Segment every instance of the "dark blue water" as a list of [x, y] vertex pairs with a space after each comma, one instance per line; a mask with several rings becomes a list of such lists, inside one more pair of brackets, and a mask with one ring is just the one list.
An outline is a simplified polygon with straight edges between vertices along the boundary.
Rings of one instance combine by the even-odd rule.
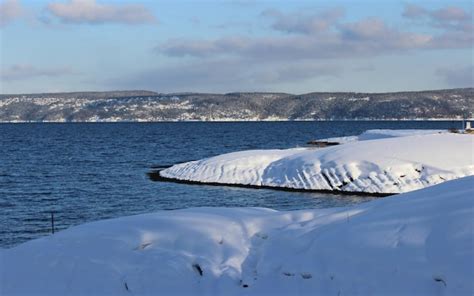
[[101, 219], [162, 210], [204, 206], [223, 206], [230, 207], [253, 206], [286, 209], [318, 208], [340, 206], [367, 201], [368, 197], [345, 196], [225, 187], [200, 186], [150, 181], [147, 175], [154, 167], [172, 164], [239, 150], [269, 148], [286, 148], [304, 145], [309, 139], [358, 134], [368, 129], [381, 128], [410, 129], [416, 128], [429, 129], [460, 127], [460, 122], [373, 122], [276, 122], [242, 123], [151, 123], [67, 124], [0, 124], [0, 246], [9, 247], [33, 238], [47, 235], [50, 230], [50, 213], [55, 212], [56, 225], [59, 230], [70, 226]]

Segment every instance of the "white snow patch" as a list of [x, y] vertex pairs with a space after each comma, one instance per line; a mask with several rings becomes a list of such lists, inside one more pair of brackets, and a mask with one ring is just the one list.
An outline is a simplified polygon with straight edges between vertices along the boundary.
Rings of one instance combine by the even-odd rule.
[[374, 129], [372, 130], [368, 130], [357, 136], [336, 137], [321, 139], [319, 140], [322, 141], [337, 142], [342, 144], [350, 142], [358, 141], [373, 140], [387, 138], [399, 137], [419, 135], [428, 135], [446, 133], [450, 132], [446, 130], [402, 130], [380, 129]]
[[446, 133], [435, 131], [379, 131], [365, 133], [355, 139], [347, 140], [345, 144], [321, 149], [307, 148], [280, 150], [256, 150], [231, 153], [196, 161], [175, 165], [160, 172], [161, 176], [167, 178], [206, 183], [237, 184], [288, 188], [297, 189], [376, 193], [400, 193], [419, 189], [446, 181], [474, 174], [474, 162], [473, 157], [474, 139], [472, 135]]
[[352, 207], [282, 212], [261, 208], [202, 208], [162, 212], [101, 221], [74, 227], [51, 236], [31, 241], [11, 249], [0, 250], [0, 295], [7, 295], [442, 295], [474, 295], [473, 255], [474, 177], [467, 177], [418, 191], [381, 199]]

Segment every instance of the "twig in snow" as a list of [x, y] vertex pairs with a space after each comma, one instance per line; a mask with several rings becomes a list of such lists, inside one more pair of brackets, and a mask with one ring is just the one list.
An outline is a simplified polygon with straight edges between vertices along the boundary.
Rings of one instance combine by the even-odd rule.
[[440, 276], [433, 276], [433, 279], [434, 281], [443, 283], [446, 288], [447, 284], [445, 280]]
[[201, 276], [203, 276], [203, 271], [200, 265], [196, 263], [192, 265], [193, 269]]
[[129, 292], [129, 288], [127, 282], [124, 282], [124, 286], [127, 292], [128, 290]]

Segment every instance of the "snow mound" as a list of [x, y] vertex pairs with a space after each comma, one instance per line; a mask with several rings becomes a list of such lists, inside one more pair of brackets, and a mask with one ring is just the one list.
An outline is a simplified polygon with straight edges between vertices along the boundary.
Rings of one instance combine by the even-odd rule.
[[34, 240], [0, 253], [0, 295], [301, 295], [474, 295], [474, 289], [474, 230], [473, 226], [474, 206], [474, 177], [468, 177], [406, 194], [380, 199], [353, 207], [282, 212], [261, 208], [202, 208], [161, 212], [102, 221], [81, 225], [45, 238]]
[[351, 142], [358, 141], [373, 140], [387, 138], [399, 137], [419, 135], [428, 135], [446, 133], [450, 133], [446, 130], [402, 130], [380, 129], [371, 129], [373, 130], [368, 130], [357, 136], [336, 137], [324, 139], [321, 139], [321, 141], [336, 142], [341, 144]]
[[305, 148], [282, 150], [256, 150], [231, 153], [196, 161], [175, 165], [159, 173], [163, 178], [206, 183], [233, 184], [312, 190], [318, 190], [388, 194], [406, 192], [426, 187], [450, 180], [474, 174], [474, 162], [473, 157], [474, 139], [472, 135], [446, 133], [410, 131], [399, 131], [383, 132], [362, 134], [359, 140], [349, 141], [345, 144], [321, 149]]

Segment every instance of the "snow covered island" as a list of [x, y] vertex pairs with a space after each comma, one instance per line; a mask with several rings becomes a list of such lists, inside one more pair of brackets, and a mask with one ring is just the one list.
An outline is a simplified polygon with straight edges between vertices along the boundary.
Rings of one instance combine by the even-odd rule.
[[376, 200], [352, 207], [284, 212], [261, 208], [202, 208], [161, 212], [101, 221], [74, 227], [51, 236], [31, 241], [11, 249], [0, 250], [0, 295], [261, 295], [474, 295], [474, 226], [474, 175], [413, 192]]
[[338, 142], [343, 145], [320, 148], [298, 148], [282, 150], [254, 150], [231, 153], [196, 161], [175, 165], [160, 172], [160, 177], [165, 180], [200, 183], [255, 186], [307, 190], [381, 194], [401, 193], [423, 188], [450, 180], [474, 174], [474, 160], [473, 156], [474, 142], [474, 135], [452, 133], [438, 130], [370, 130], [358, 136], [325, 139], [330, 142]]

